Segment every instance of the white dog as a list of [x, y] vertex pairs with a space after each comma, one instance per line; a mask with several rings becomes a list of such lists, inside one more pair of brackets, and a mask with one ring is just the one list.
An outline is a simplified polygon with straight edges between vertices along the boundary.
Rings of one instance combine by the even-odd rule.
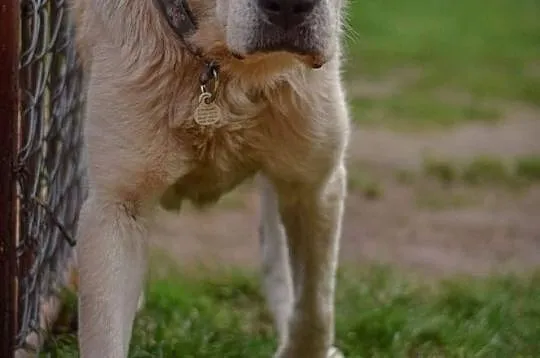
[[135, 313], [146, 269], [147, 230], [160, 198], [166, 190], [174, 192], [178, 201], [189, 200], [200, 206], [210, 204], [248, 177], [257, 175], [261, 184], [262, 212], [260, 227], [264, 287], [279, 335], [278, 358], [321, 358], [342, 356], [334, 347], [334, 289], [344, 199], [346, 195], [346, 172], [344, 160], [349, 134], [349, 120], [340, 75], [340, 38], [343, 7], [342, 0], [71, 0], [77, 25], [79, 49], [88, 71], [87, 113], [85, 134], [89, 167], [89, 196], [81, 212], [77, 252], [80, 267], [79, 341], [82, 358], [123, 358], [127, 356]]

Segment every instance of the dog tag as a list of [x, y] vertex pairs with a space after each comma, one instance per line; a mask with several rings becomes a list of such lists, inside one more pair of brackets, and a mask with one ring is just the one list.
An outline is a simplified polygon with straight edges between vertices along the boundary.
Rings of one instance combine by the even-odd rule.
[[205, 92], [200, 95], [198, 107], [196, 109], [194, 115], [194, 119], [196, 123], [202, 126], [206, 126], [213, 125], [217, 123], [221, 120], [222, 115], [219, 106], [214, 103], [211, 99], [211, 93]]

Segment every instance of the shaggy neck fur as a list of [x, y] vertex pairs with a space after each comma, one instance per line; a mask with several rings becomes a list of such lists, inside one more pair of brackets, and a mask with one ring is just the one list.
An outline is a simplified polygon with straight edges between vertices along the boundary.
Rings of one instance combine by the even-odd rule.
[[[191, 116], [199, 95], [199, 76], [205, 64], [191, 54], [169, 25], [160, 10], [149, 0], [94, 0], [90, 1], [76, 1], [73, 5], [78, 24], [78, 44], [82, 57], [88, 69], [99, 67], [92, 77], [93, 81], [116, 82], [120, 91], [128, 91], [133, 101], [125, 106], [140, 113], [153, 112], [156, 118], [167, 118], [173, 127]], [[198, 31], [187, 40], [199, 48], [210, 58], [218, 61], [221, 69], [219, 95], [216, 103], [227, 112], [226, 116], [232, 121], [254, 117], [270, 104], [276, 110], [294, 108], [298, 111], [312, 111], [318, 108], [302, 108], [305, 103], [321, 103], [320, 97], [327, 94], [320, 92], [314, 93], [310, 90], [315, 82], [318, 88], [325, 88], [325, 83], [331, 82], [339, 70], [337, 58], [315, 72], [287, 53], [277, 53], [270, 56], [255, 56], [241, 61], [233, 57], [227, 49], [222, 29], [213, 21], [200, 21]], [[211, 18], [210, 9], [204, 9], [202, 0], [191, 0], [190, 5], [198, 16]], [[144, 97], [145, 93], [160, 94], [152, 97]], [[318, 102], [313, 100], [312, 96], [319, 96]], [[108, 78], [100, 78], [104, 72]]]

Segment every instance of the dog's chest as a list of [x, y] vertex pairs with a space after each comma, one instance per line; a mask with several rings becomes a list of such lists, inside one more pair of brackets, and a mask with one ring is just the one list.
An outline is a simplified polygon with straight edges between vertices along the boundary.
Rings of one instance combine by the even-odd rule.
[[188, 164], [188, 171], [177, 180], [173, 187], [178, 198], [187, 199], [200, 206], [214, 203], [224, 194], [232, 189], [245, 179], [251, 176], [260, 169], [261, 159], [261, 152], [265, 146], [260, 118], [253, 117], [238, 121], [224, 122], [217, 126], [202, 126], [191, 120], [177, 130], [176, 134], [181, 141], [183, 161]]
[[[188, 166], [173, 186], [177, 197], [191, 200], [195, 205], [204, 205], [213, 203], [245, 179], [262, 170], [278, 171], [282, 174], [287, 171], [301, 170], [302, 165], [291, 165], [291, 163], [301, 163], [310, 153], [310, 133], [316, 133], [309, 124], [291, 102], [279, 101], [280, 109], [275, 103], [268, 100], [269, 94], [254, 95], [246, 91], [240, 91], [228, 86], [221, 94], [216, 102], [224, 115], [220, 122], [206, 126], [199, 124], [193, 117], [193, 112], [185, 115], [185, 119], [175, 130], [174, 134], [179, 144], [179, 151], [182, 163]], [[285, 90], [283, 97], [291, 91]], [[286, 114], [284, 106], [288, 109]]]

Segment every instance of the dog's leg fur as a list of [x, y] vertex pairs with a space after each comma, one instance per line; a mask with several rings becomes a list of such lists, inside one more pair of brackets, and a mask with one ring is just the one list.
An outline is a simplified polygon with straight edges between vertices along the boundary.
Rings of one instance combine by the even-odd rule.
[[82, 358], [127, 358], [132, 326], [146, 268], [146, 228], [130, 208], [130, 203], [119, 204], [101, 201], [99, 197], [91, 196], [81, 211], [79, 240], [77, 248], [80, 267], [79, 341]]
[[315, 187], [307, 185], [292, 185], [288, 183], [280, 182], [276, 184], [280, 212], [287, 235], [294, 296], [285, 339], [281, 345], [276, 357], [287, 358], [308, 357], [312, 358], [339, 357], [340, 353], [332, 347], [334, 336], [334, 298], [335, 278], [343, 205], [346, 189], [345, 179], [346, 175], [343, 163], [339, 164], [326, 182]]
[[276, 328], [280, 342], [284, 342], [286, 337], [288, 320], [292, 306], [293, 298], [292, 286], [289, 263], [285, 231], [279, 215], [277, 196], [273, 185], [266, 177], [258, 176], [261, 196], [261, 215], [259, 231], [262, 261], [262, 274], [263, 286], [268, 305], [273, 315]]

